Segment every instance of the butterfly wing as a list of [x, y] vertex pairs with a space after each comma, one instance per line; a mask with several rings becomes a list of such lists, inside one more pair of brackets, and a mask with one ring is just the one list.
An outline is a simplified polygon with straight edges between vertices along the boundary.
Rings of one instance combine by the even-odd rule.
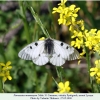
[[74, 49], [74, 48], [67, 44], [63, 42], [57, 40], [53, 40], [54, 42], [54, 53], [50, 59], [50, 61], [53, 65], [60, 66], [64, 64], [66, 60], [74, 60], [78, 58], [79, 56], [79, 55], [78, 51]]
[[44, 41], [36, 41], [38, 42], [34, 42], [28, 45], [19, 52], [18, 55], [19, 57], [25, 60], [32, 60], [35, 64], [39, 65], [43, 65], [47, 63], [49, 61], [47, 56], [46, 55], [45, 53], [44, 55]]
[[37, 57], [32, 60], [36, 65], [41, 65], [39, 66], [44, 65], [49, 61], [49, 60], [48, 56], [44, 53], [41, 54]]

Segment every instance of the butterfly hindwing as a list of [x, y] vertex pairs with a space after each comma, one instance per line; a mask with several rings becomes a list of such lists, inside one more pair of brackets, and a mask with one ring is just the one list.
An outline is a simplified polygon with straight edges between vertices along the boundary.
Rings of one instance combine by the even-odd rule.
[[60, 56], [56, 54], [52, 54], [54, 55], [50, 58], [50, 63], [54, 64], [52, 65], [60, 66], [64, 64], [65, 63], [65, 59]]
[[48, 56], [44, 53], [40, 54], [36, 59], [35, 57], [32, 61], [37, 65], [41, 65], [39, 66], [44, 65], [49, 61], [49, 60]]

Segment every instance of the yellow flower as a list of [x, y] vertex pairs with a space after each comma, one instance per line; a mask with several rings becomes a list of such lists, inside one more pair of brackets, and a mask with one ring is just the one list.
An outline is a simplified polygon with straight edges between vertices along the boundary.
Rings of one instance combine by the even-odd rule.
[[79, 20], [78, 22], [77, 20], [77, 26], [78, 24], [81, 29], [82, 30], [84, 30], [84, 21], [83, 20]]
[[[96, 30], [98, 29], [92, 29], [89, 31], [86, 30], [85, 33], [85, 37], [84, 35], [85, 39], [85, 43], [86, 47], [87, 47], [91, 50], [92, 49], [98, 52], [100, 49], [98, 47], [100, 46], [98, 46], [100, 43], [99, 44], [100, 40], [99, 31]], [[97, 31], [97, 32], [96, 33], [96, 31]], [[99, 50], [98, 51], [98, 49], [99, 49]]]
[[82, 44], [83, 46], [83, 40], [81, 38], [81, 40], [77, 38], [76, 37], [76, 41], [72, 41], [71, 44], [72, 47], [74, 45], [75, 48], [76, 46], [79, 50]]
[[12, 68], [11, 63], [9, 60], [6, 64], [2, 63], [0, 63], [0, 68], [1, 66], [0, 70], [1, 68], [0, 73], [0, 78], [1, 76], [4, 83], [8, 78], [8, 80], [12, 80], [12, 77], [10, 75], [10, 71], [8, 71]]
[[53, 93], [74, 93], [69, 91], [72, 89], [69, 87], [69, 81], [64, 82], [66, 83], [60, 82], [58, 85], [58, 91], [56, 92]]
[[2, 74], [4, 74], [3, 77], [3, 82], [5, 82], [8, 78], [8, 80], [12, 80], [12, 76], [11, 78], [10, 73], [9, 71], [6, 71]]
[[91, 68], [90, 71], [90, 76], [93, 77], [96, 73], [97, 75], [98, 69], [99, 68]]
[[45, 40], [45, 37], [42, 37], [38, 40]]
[[66, 0], [61, 0], [61, 3], [57, 4], [63, 6], [63, 4], [64, 6], [67, 1], [68, 0]]
[[10, 66], [11, 62], [9, 60], [6, 64], [2, 63], [0, 63], [1, 66], [3, 66], [2, 70], [8, 70], [12, 68], [12, 66]]
[[95, 67], [90, 69], [90, 76], [95, 78], [98, 84], [100, 84], [100, 60], [96, 60], [95, 63], [96, 66]]

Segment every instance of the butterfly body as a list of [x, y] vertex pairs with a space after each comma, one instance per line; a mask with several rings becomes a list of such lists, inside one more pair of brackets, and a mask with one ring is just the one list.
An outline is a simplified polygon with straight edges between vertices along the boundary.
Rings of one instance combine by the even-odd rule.
[[73, 60], [78, 59], [79, 55], [78, 51], [69, 45], [63, 42], [49, 38], [47, 38], [47, 39], [34, 42], [28, 45], [19, 52], [18, 56], [23, 59], [27, 60], [31, 60], [36, 64], [42, 66], [40, 65], [44, 65], [49, 62], [53, 64], [53, 65], [60, 66], [64, 64], [66, 60]]
[[52, 39], [49, 38], [45, 40], [44, 46], [44, 50], [45, 50], [47, 54], [51, 54], [52, 56], [54, 48], [54, 44]]

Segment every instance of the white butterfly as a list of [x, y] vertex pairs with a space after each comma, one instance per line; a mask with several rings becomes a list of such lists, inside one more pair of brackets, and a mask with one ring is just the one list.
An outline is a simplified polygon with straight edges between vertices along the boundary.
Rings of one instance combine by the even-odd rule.
[[73, 60], [78, 59], [79, 55], [78, 51], [69, 45], [63, 42], [49, 38], [47, 38], [47, 39], [34, 42], [28, 45], [19, 52], [18, 56], [23, 59], [27, 60], [31, 60], [37, 65], [44, 65], [49, 62], [53, 64], [53, 65], [60, 66], [64, 64], [66, 60]]

